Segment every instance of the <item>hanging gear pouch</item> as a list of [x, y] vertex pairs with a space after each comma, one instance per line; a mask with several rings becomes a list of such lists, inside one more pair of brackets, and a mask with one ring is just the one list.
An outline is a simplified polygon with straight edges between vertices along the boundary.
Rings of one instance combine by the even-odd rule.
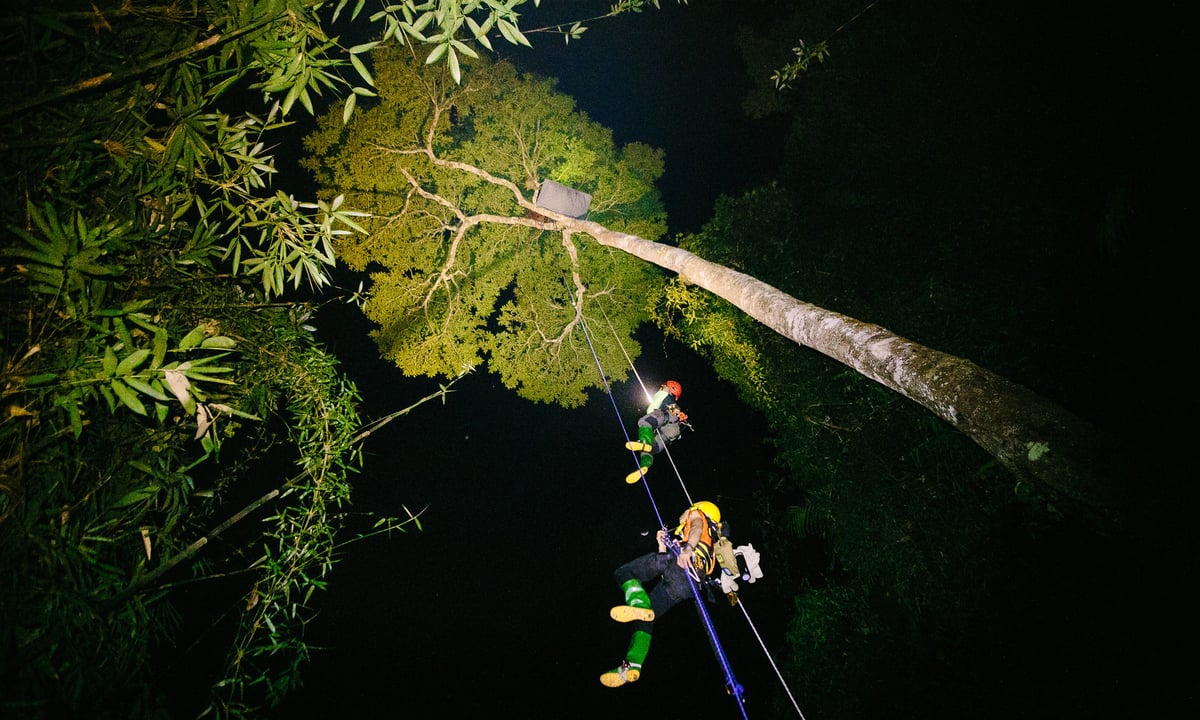
[[660, 427], [659, 431], [665, 443], [671, 443], [678, 439], [681, 435], [681, 427], [679, 423], [672, 418], [671, 420]]
[[733, 576], [737, 576], [741, 574], [738, 565], [737, 559], [734, 548], [730, 540], [726, 537], [720, 537], [715, 544], [714, 551], [719, 565], [723, 572]]

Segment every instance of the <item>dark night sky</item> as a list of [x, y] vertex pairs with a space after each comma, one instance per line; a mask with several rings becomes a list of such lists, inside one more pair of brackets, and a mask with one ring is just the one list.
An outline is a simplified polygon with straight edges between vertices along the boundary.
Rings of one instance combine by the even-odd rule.
[[[615, 403], [597, 393], [584, 409], [569, 411], [523, 402], [483, 371], [462, 380], [446, 403], [428, 403], [389, 425], [367, 444], [365, 471], [355, 484], [355, 507], [383, 515], [424, 508], [422, 531], [350, 544], [330, 579], [330, 590], [317, 600], [322, 614], [308, 629], [316, 652], [304, 671], [305, 684], [272, 716], [277, 718], [514, 716], [521, 717], [611, 717], [635, 712], [669, 720], [705, 713], [715, 717], [739, 717], [694, 610], [683, 605], [658, 622], [642, 681], [618, 690], [601, 687], [597, 677], [621, 658], [630, 633], [606, 615], [620, 597], [610, 575], [618, 564], [652, 548], [657, 509], [670, 525], [686, 501], [664, 458], [656, 464], [648, 491], [621, 481], [634, 460], [621, 446], [646, 402], [639, 389], [628, 383], [614, 387]], [[719, 194], [737, 194], [774, 174], [778, 128], [751, 124], [739, 110], [746, 83], [729, 24], [718, 19], [736, 3], [695, 0], [683, 9], [663, 0], [663, 9], [592, 26], [585, 39], [562, 49], [560, 40], [534, 36], [536, 53], [519, 58], [531, 68], [560, 78], [559, 87], [595, 120], [613, 129], [617, 143], [641, 141], [666, 150], [667, 170], [661, 185], [674, 232], [698, 230]], [[714, 499], [730, 517], [737, 542], [761, 542], [738, 532], [752, 491], [765, 481], [771, 462], [762, 418], [749, 411], [694, 353], [648, 333], [637, 371], [649, 386], [674, 377], [685, 387], [681, 403], [696, 425], [671, 451], [693, 499]], [[772, 568], [764, 566], [765, 578], [742, 593], [753, 628], [738, 611], [720, 603], [708, 606], [733, 670], [746, 691], [748, 717], [763, 718], [767, 700], [784, 692], [766, 654], [778, 661], [791, 602], [771, 584]], [[332, 346], [363, 393], [363, 416], [372, 419], [404, 407], [437, 387], [436, 382], [407, 379], [377, 356], [365, 322], [346, 307], [331, 308], [319, 316], [320, 337]], [[1037, 27], [1031, 38], [1084, 43], [1087, 38], [1055, 36], [1065, 25]]]

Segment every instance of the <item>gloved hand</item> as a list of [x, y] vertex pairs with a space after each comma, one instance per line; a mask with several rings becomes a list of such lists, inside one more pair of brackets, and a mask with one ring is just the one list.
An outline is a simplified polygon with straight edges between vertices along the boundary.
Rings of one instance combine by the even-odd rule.
[[727, 571], [722, 571], [719, 578], [722, 590], [726, 594], [735, 593], [738, 589], [738, 585], [732, 574]]

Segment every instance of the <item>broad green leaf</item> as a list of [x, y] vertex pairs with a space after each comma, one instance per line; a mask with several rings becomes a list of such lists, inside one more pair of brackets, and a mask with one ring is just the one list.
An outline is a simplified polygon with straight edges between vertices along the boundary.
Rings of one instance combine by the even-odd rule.
[[235, 340], [226, 336], [212, 336], [201, 341], [201, 347], [207, 349], [236, 349], [237, 343]]
[[58, 378], [57, 373], [47, 372], [25, 377], [22, 383], [25, 387], [32, 387], [48, 383]]
[[118, 379], [113, 379], [110, 384], [112, 391], [122, 404], [139, 415], [146, 415], [147, 413], [145, 406], [134, 392], [122, 381]]
[[449, 64], [451, 75], [456, 84], [461, 84], [461, 71], [457, 54], [454, 47], [450, 47], [448, 52]]
[[376, 86], [371, 73], [357, 56], [351, 54], [350, 59], [352, 65], [366, 83], [372, 86]]
[[473, 58], [478, 59], [479, 55], [466, 44], [456, 39], [452, 39], [451, 42], [453, 48], [467, 56]]
[[130, 376], [123, 379], [125, 383], [135, 390], [145, 395], [147, 395], [157, 400], [164, 401], [170, 399], [160, 389], [156, 388], [143, 380], [136, 377]]
[[147, 487], [129, 492], [115, 503], [113, 507], [122, 507], [138, 503], [153, 498], [157, 495], [161, 488], [156, 485], [149, 485]]
[[428, 65], [439, 61], [449, 48], [449, 44], [441, 44], [436, 46], [426, 59], [426, 64]]
[[179, 343], [179, 350], [188, 350], [197, 346], [206, 336], [205, 328], [202, 324], [191, 330]]
[[115, 375], [119, 362], [117, 357], [112, 348], [106, 346], [101, 362], [101, 367], [103, 372], [103, 376], [108, 377]]
[[146, 349], [140, 349], [135, 351], [121, 361], [115, 371], [115, 375], [128, 375], [143, 363], [150, 355], [150, 350]]
[[154, 333], [153, 355], [151, 364], [151, 368], [155, 369], [161, 366], [167, 352], [168, 336], [166, 330], [162, 330]]
[[81, 412], [76, 398], [73, 394], [65, 400], [64, 405], [68, 415], [74, 438], [78, 439], [82, 435], [83, 425]]

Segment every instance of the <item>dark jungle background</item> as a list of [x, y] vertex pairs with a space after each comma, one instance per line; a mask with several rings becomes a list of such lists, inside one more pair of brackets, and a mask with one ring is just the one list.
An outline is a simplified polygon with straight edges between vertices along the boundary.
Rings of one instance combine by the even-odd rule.
[[[497, 45], [496, 57], [548, 77], [620, 143], [642, 142], [666, 151], [660, 186], [673, 243], [703, 233], [728, 264], [811, 302], [967, 359], [1048, 397], [1136, 448], [1140, 466], [1133, 487], [1167, 486], [1178, 503], [1152, 508], [1173, 544], [1152, 551], [1081, 522], [1065, 499], [1016, 481], [987, 454], [923, 409], [824, 357], [760, 329], [755, 337], [789, 406], [766, 409], [729, 364], [717, 367], [688, 333], [646, 324], [635, 376], [573, 410], [521, 400], [483, 366], [365, 441], [363, 470], [352, 476], [349, 512], [367, 517], [419, 513], [421, 526], [340, 545], [327, 587], [313, 594], [298, 685], [262, 716], [281, 720], [332, 717], [597, 717], [902, 718], [1182, 718], [1198, 710], [1188, 652], [1195, 639], [1190, 476], [1164, 408], [1183, 395], [1190, 374], [1185, 272], [1173, 248], [1186, 244], [1192, 198], [1182, 190], [1193, 129], [1184, 124], [1183, 23], [1175, 3], [1100, 8], [1061, 2], [662, 1], [662, 7], [596, 22], [579, 40], [532, 33], [533, 49]], [[671, 526], [690, 497], [718, 503], [738, 544], [751, 543], [762, 553], [763, 579], [743, 586], [739, 608], [718, 597], [703, 605], [746, 702], [739, 710], [697, 610], [684, 604], [659, 620], [641, 681], [613, 690], [597, 682], [623, 655], [630, 631], [607, 616], [620, 597], [611, 572], [624, 561], [651, 549], [660, 520]], [[379, 357], [369, 323], [346, 296], [363, 278], [341, 268], [330, 293], [287, 297], [318, 308], [306, 321], [359, 390], [363, 418], [381, 418], [437, 391], [445, 379], [413, 379]], [[153, 657], [165, 714], [193, 718], [206, 701], [210, 676], [228, 654], [229, 619], [245, 604], [241, 589], [221, 582], [192, 584], [177, 594], [185, 619]], [[656, 463], [645, 486], [625, 484], [631, 456], [622, 446], [655, 386], [677, 379], [693, 428]], [[608, 2], [547, 0], [523, 17], [527, 29], [608, 12]], [[314, 123], [299, 119], [275, 184], [309, 197], [315, 182], [300, 166], [299, 140]], [[781, 94], [769, 78], [801, 39], [829, 50]], [[293, 458], [273, 454], [244, 473], [254, 483], [241, 502], [276, 484]], [[55, 717], [15, 701], [16, 717]], [[22, 677], [15, 650], [2, 678]], [[19, 646], [11, 629], [2, 649]]]

